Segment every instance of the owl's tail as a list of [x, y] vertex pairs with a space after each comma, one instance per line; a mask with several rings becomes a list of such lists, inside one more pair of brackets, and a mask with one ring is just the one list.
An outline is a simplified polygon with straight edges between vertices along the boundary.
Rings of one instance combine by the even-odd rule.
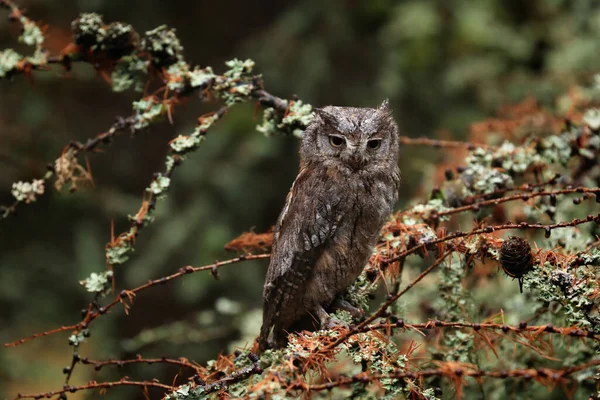
[[261, 327], [260, 334], [259, 339], [258, 337], [259, 351], [261, 352], [271, 347], [268, 340], [272, 325], [270, 322], [263, 318], [263, 323]]

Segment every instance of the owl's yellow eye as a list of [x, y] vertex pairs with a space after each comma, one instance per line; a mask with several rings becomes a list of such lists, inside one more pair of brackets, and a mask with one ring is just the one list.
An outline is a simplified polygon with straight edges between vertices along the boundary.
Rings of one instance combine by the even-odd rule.
[[372, 139], [367, 142], [367, 147], [370, 149], [374, 150], [379, 148], [381, 144], [381, 139]]
[[330, 135], [329, 137], [329, 141], [332, 146], [335, 147], [339, 147], [345, 143], [345, 139], [343, 137], [334, 135]]

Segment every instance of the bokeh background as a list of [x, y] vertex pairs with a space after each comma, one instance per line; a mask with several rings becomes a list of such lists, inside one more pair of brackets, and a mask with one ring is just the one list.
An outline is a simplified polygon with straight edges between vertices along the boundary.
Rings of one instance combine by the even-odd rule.
[[[31, 18], [48, 24], [49, 47], [56, 52], [69, 41], [71, 21], [81, 12], [101, 12], [107, 22], [124, 21], [141, 33], [162, 24], [176, 28], [189, 62], [224, 71], [223, 61], [236, 57], [254, 59], [270, 93], [286, 98], [294, 95], [314, 105], [374, 106], [389, 98], [404, 135], [465, 139], [471, 123], [493, 116], [502, 105], [518, 102], [531, 95], [546, 109], [561, 108], [560, 98], [575, 85], [592, 85], [594, 75], [600, 71], [600, 4], [591, 0], [417, 0], [409, 1], [369, 0], [230, 1], [132, 0], [121, 2], [102, 0], [20, 0]], [[218, 107], [195, 99], [176, 109], [173, 125], [166, 121], [132, 138], [122, 136], [103, 152], [88, 156], [95, 185], [73, 193], [53, 191], [0, 225], [0, 339], [3, 343], [63, 324], [76, 323], [90, 296], [77, 282], [104, 268], [104, 246], [110, 239], [111, 220], [117, 233], [127, 228], [127, 215], [136, 213], [152, 173], [161, 169], [169, 139], [192, 129], [198, 116]], [[188, 265], [199, 266], [230, 257], [222, 246], [245, 230], [265, 231], [274, 223], [297, 171], [297, 140], [291, 137], [266, 138], [254, 130], [259, 119], [252, 104], [239, 105], [211, 130], [207, 139], [174, 176], [173, 189], [157, 210], [157, 220], [140, 234], [131, 261], [115, 271], [118, 288], [130, 288]], [[140, 352], [145, 356], [183, 356], [201, 363], [252, 339], [259, 329], [262, 284], [267, 262], [250, 262], [222, 269], [218, 282], [209, 274], [196, 274], [139, 294], [128, 316], [119, 309], [93, 323], [92, 336], [80, 353], [91, 358], [129, 358]], [[59, 68], [0, 81], [0, 204], [12, 204], [11, 183], [39, 177], [70, 140], [84, 140], [106, 130], [117, 116], [129, 116], [136, 92], [114, 93], [90, 65], [75, 65], [70, 74]], [[16, 348], [0, 350], [0, 398], [10, 398], [18, 392], [44, 392], [62, 386], [62, 368], [71, 362], [66, 332]], [[431, 167], [444, 161], [444, 151], [410, 149], [400, 157], [404, 180], [399, 207], [407, 204], [414, 195], [430, 190]], [[178, 368], [136, 365], [122, 370], [78, 368], [72, 382], [113, 379], [126, 374], [132, 378], [173, 378]], [[18, 27], [7, 21], [0, 9], [0, 48], [18, 48]], [[109, 391], [108, 398], [129, 399], [141, 396], [138, 389]], [[78, 394], [68, 398], [94, 398], [97, 394]]]

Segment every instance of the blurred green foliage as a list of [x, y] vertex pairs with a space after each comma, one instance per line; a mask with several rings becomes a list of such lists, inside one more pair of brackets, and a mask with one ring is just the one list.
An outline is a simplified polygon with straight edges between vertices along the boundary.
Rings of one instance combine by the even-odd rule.
[[[81, 12], [99, 12], [109, 21], [127, 21], [140, 32], [165, 24], [176, 29], [187, 60], [202, 65], [219, 65], [231, 58], [254, 58], [270, 92], [286, 98], [294, 94], [312, 105], [374, 106], [388, 96], [404, 134], [435, 136], [438, 129], [447, 130], [453, 138], [463, 139], [470, 123], [494, 114], [498, 107], [532, 95], [548, 108], [556, 108], [555, 99], [576, 84], [589, 84], [600, 68], [600, 5], [591, 0], [528, 0], [322, 1], [317, 0], [241, 2], [131, 0], [126, 4], [99, 0], [21, 0], [31, 17], [49, 24], [52, 43], [58, 50], [66, 44], [71, 22]], [[132, 138], [119, 138], [107, 151], [89, 156], [95, 186], [71, 194], [53, 191], [0, 225], [0, 340], [5, 343], [35, 332], [78, 321], [81, 307], [89, 302], [88, 294], [77, 282], [104, 268], [104, 244], [109, 241], [111, 220], [119, 233], [127, 226], [127, 216], [138, 211], [145, 187], [162, 165], [169, 140], [193, 129], [197, 117], [215, 108], [194, 99], [176, 110], [172, 126], [166, 121]], [[297, 169], [297, 141], [291, 137], [265, 137], [254, 129], [259, 120], [251, 104], [237, 106], [210, 131], [208, 138], [176, 175], [170, 195], [157, 210], [155, 223], [139, 237], [130, 263], [114, 273], [120, 288], [127, 288], [170, 273], [185, 265], [203, 265], [227, 257], [222, 245], [251, 227], [264, 232], [274, 223]], [[206, 272], [139, 295], [128, 316], [119, 311], [98, 321], [92, 335], [102, 337], [101, 345], [84, 345], [83, 352], [97, 358], [127, 358], [140, 351], [143, 355], [183, 355], [199, 362], [213, 358], [230, 344], [253, 338], [258, 329], [248, 329], [258, 322], [265, 262], [250, 262], [222, 270], [219, 282]], [[44, 175], [46, 163], [55, 159], [70, 140], [84, 140], [106, 130], [117, 116], [127, 116], [137, 92], [113, 93], [90, 65], [76, 65], [68, 75], [59, 67], [33, 74], [32, 82], [24, 77], [0, 81], [0, 204], [11, 203], [11, 183]], [[62, 379], [61, 369], [71, 361], [65, 334], [0, 353], [0, 398], [20, 391], [46, 391]], [[406, 152], [401, 161], [403, 173], [402, 206], [420, 189], [426, 177], [423, 166], [443, 161], [438, 152]], [[19, 31], [0, 14], [0, 47], [25, 52], [25, 45], [16, 43]], [[123, 371], [102, 370], [98, 373], [81, 368], [73, 378], [82, 380], [142, 375], [136, 364]], [[164, 379], [174, 376], [177, 369], [156, 366], [152, 376]], [[125, 389], [109, 393], [112, 398], [133, 398], [139, 391]]]

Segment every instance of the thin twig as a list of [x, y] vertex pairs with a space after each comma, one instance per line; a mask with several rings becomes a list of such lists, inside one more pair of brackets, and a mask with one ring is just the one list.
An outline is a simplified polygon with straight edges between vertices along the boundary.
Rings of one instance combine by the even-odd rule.
[[390, 374], [370, 374], [365, 372], [349, 377], [345, 377], [325, 383], [319, 384], [308, 385], [298, 388], [308, 392], [315, 391], [329, 390], [335, 387], [342, 386], [357, 382], [366, 384], [384, 379], [398, 379], [407, 378], [412, 380], [420, 378], [436, 376], [446, 377], [452, 379], [462, 379], [462, 377], [506, 379], [509, 378], [517, 378], [532, 379], [544, 382], [559, 382], [576, 372], [600, 365], [600, 360], [595, 360], [587, 363], [562, 369], [539, 368], [503, 370], [504, 371], [488, 371], [476, 368], [467, 364], [459, 363], [441, 363], [444, 367], [436, 369], [428, 369], [412, 372], [398, 372]]
[[111, 303], [95, 311], [95, 307], [90, 303], [88, 306], [88, 312], [84, 320], [76, 324], [65, 326], [30, 336], [17, 341], [4, 344], [4, 347], [14, 347], [40, 337], [70, 330], [74, 330], [79, 331], [88, 327], [90, 323], [100, 316], [106, 313], [115, 306], [120, 303], [132, 300], [137, 293], [150, 287], [163, 284], [187, 274], [209, 270], [213, 273], [223, 266], [237, 263], [249, 260], [265, 259], [270, 257], [270, 254], [259, 254], [255, 255], [246, 255], [200, 267], [187, 266], [182, 268], [176, 273], [157, 279], [151, 280], [144, 284], [129, 290], [122, 290]]
[[101, 389], [107, 389], [122, 386], [136, 386], [145, 390], [151, 387], [167, 390], [172, 390], [174, 387], [155, 381], [132, 381], [124, 379], [119, 381], [105, 382], [98, 382], [92, 381], [84, 385], [76, 386], [67, 386], [60, 390], [50, 392], [35, 394], [17, 394], [15, 399], [33, 399], [50, 398], [54, 396], [69, 393], [73, 393], [86, 390]]

